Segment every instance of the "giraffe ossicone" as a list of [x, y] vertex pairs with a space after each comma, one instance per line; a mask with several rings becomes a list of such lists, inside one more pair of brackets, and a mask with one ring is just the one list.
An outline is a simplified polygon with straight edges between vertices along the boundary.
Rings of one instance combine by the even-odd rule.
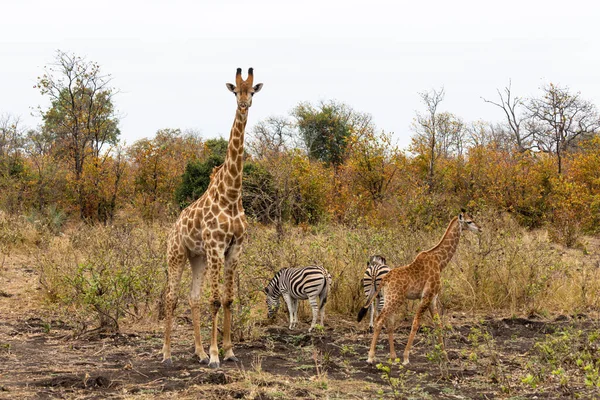
[[[242, 68], [236, 70], [236, 84], [226, 83], [227, 88], [235, 94], [237, 103], [235, 118], [231, 131], [224, 163], [213, 170], [208, 188], [202, 196], [183, 210], [170, 232], [167, 245], [168, 279], [165, 303], [166, 310], [163, 352], [163, 362], [171, 365], [171, 337], [177, 289], [187, 260], [189, 260], [192, 271], [192, 282], [190, 296], [195, 345], [195, 355], [203, 362], [214, 368], [220, 367], [217, 339], [218, 327], [218, 312], [222, 305], [224, 310], [223, 323], [223, 348], [225, 361], [236, 361], [231, 340], [231, 306], [233, 299], [233, 281], [246, 233], [247, 223], [242, 204], [242, 182], [244, 143], [244, 133], [247, 120], [248, 110], [251, 106], [253, 95], [261, 90], [262, 84], [253, 85], [253, 69], [249, 68], [247, 80], [242, 79]], [[208, 270], [211, 292], [210, 306], [212, 319], [211, 339], [208, 356], [204, 351], [200, 331], [200, 302], [203, 284]], [[223, 269], [223, 294], [221, 298], [219, 287], [219, 276]]]

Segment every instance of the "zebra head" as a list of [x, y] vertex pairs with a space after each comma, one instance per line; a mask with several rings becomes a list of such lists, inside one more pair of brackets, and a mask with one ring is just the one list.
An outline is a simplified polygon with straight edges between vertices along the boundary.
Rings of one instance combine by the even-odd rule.
[[377, 265], [386, 265], [386, 258], [380, 255], [374, 255], [372, 256], [371, 256], [367, 264], [367, 267], [369, 267]]
[[266, 295], [266, 300], [268, 311], [268, 318], [272, 318], [278, 310], [280, 303], [279, 304], [280, 293], [278, 289], [278, 283], [279, 273], [277, 273], [273, 279], [269, 283], [265, 288], [264, 291]]

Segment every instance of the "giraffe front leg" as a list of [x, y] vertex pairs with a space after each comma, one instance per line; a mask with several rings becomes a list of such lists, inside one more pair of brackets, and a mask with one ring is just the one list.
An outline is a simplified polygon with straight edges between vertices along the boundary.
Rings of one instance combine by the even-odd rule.
[[224, 361], [231, 361], [238, 362], [238, 358], [234, 355], [231, 337], [231, 332], [232, 318], [231, 307], [233, 300], [233, 290], [234, 268], [226, 268], [224, 275], [224, 282], [225, 286], [224, 291], [224, 300], [223, 304], [224, 308], [223, 331], [223, 341]]
[[443, 325], [440, 316], [438, 312], [437, 303], [437, 294], [432, 300], [429, 306], [429, 310], [432, 318], [437, 329], [437, 335], [438, 343], [447, 361], [449, 361], [447, 352], [445, 351], [445, 347], [443, 339]]
[[237, 362], [238, 360], [233, 351], [233, 346], [231, 338], [232, 315], [231, 308], [234, 297], [234, 279], [238, 264], [239, 257], [241, 252], [244, 239], [244, 234], [234, 241], [228, 251], [225, 259], [224, 272], [224, 296], [223, 300], [224, 310], [223, 347], [224, 353], [224, 360]]
[[192, 285], [190, 295], [190, 303], [194, 333], [195, 347], [195, 354], [200, 362], [207, 364], [209, 363], [209, 358], [203, 347], [200, 328], [200, 306], [203, 282], [206, 270], [206, 258], [202, 256], [197, 256], [195, 257], [190, 257], [190, 261], [192, 272]]
[[409, 353], [416, 333], [419, 327], [420, 323], [420, 319], [423, 312], [428, 308], [430, 301], [429, 297], [424, 297], [419, 305], [414, 317], [412, 326], [410, 334], [404, 351], [403, 360], [403, 365], [409, 364]]
[[211, 314], [212, 318], [211, 341], [209, 352], [209, 368], [217, 368], [220, 366], [218, 345], [218, 312], [221, 306], [221, 303], [219, 289], [219, 273], [224, 263], [223, 252], [216, 248], [212, 248], [205, 252], [207, 253], [208, 268], [210, 272], [211, 292]]
[[171, 352], [171, 337], [173, 322], [173, 315], [176, 302], [176, 298], [177, 288], [180, 282], [185, 262], [185, 256], [181, 254], [168, 255], [168, 267], [167, 290], [165, 298], [165, 320], [164, 331], [163, 354], [163, 364], [172, 365]]

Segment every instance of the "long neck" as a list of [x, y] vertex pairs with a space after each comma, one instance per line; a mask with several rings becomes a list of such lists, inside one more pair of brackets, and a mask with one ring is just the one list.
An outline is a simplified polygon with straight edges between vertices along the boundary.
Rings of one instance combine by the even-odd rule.
[[447, 265], [454, 255], [458, 246], [461, 234], [461, 225], [457, 217], [454, 217], [451, 221], [445, 233], [439, 243], [433, 248], [427, 252], [429, 255], [436, 256], [438, 259], [440, 270], [443, 270]]
[[244, 151], [244, 135], [247, 118], [247, 111], [243, 115], [238, 108], [236, 111], [236, 116], [232, 127], [228, 144], [226, 157], [224, 163], [223, 178], [227, 184], [226, 193], [227, 198], [232, 202], [238, 201], [241, 194]]

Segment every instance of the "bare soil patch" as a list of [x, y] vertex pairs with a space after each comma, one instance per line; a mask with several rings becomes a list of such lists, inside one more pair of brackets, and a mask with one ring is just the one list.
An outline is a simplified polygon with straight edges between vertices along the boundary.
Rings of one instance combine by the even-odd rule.
[[[0, 399], [43, 399], [60, 398], [101, 399], [160, 398], [255, 399], [330, 398], [351, 399], [394, 398], [393, 388], [377, 367], [365, 364], [371, 337], [365, 326], [343, 318], [329, 318], [323, 331], [307, 334], [307, 321], [294, 331], [282, 326], [266, 326], [260, 339], [236, 343], [235, 351], [240, 361], [236, 363], [224, 363], [220, 369], [212, 370], [199, 363], [193, 355], [193, 336], [189, 318], [179, 318], [173, 341], [174, 364], [169, 367], [161, 363], [162, 327], [157, 323], [125, 328], [122, 333], [77, 337], [69, 323], [49, 316], [49, 311], [35, 309], [36, 280], [28, 266], [21, 264], [2, 272], [3, 284], [0, 299]], [[446, 365], [432, 355], [432, 334], [425, 329], [420, 331], [411, 353], [411, 364], [405, 369], [396, 364], [391, 365], [391, 376], [400, 380], [394, 385], [400, 393], [397, 398], [469, 399], [514, 398], [572, 398], [579, 393], [584, 399], [600, 395], [598, 388], [586, 387], [582, 382], [572, 381], [567, 390], [557, 382], [545, 382], [535, 387], [524, 383], [535, 342], [569, 327], [590, 331], [599, 327], [597, 321], [587, 315], [534, 318], [469, 317], [459, 313], [444, 316], [445, 323], [452, 328], [445, 334], [449, 361]], [[395, 332], [397, 350], [401, 354], [410, 329], [410, 321], [406, 321]], [[378, 360], [385, 364], [388, 350], [385, 331], [378, 346]], [[488, 333], [488, 339], [474, 339], [473, 331]]]

